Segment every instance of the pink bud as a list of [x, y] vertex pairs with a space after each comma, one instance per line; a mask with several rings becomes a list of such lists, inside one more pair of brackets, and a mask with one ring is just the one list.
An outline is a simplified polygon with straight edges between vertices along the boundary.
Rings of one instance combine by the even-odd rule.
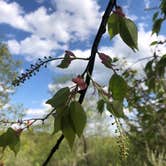
[[79, 75], [77, 77], [72, 79], [73, 82], [77, 84], [81, 91], [82, 90], [83, 90], [87, 88], [87, 85], [83, 78]]
[[68, 50], [65, 50], [65, 54], [70, 57], [75, 57], [74, 53]]
[[102, 61], [102, 63], [106, 63], [110, 58], [109, 56], [103, 53], [98, 53], [99, 55], [99, 57]]
[[114, 11], [113, 12], [118, 15], [122, 17], [125, 17], [125, 14], [123, 12], [122, 7], [119, 6], [115, 8], [117, 9]]

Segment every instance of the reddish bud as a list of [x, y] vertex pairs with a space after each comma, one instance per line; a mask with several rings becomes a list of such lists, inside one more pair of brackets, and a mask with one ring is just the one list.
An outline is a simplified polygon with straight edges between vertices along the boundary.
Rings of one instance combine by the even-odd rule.
[[68, 50], [65, 50], [65, 55], [71, 57], [69, 58], [75, 57], [74, 53]]
[[125, 13], [124, 15], [122, 7], [119, 6], [115, 8], [117, 9], [114, 11], [113, 12], [118, 15], [122, 17], [125, 17]]
[[31, 126], [32, 125], [32, 121], [28, 120], [27, 121], [27, 127]]
[[99, 55], [99, 57], [102, 61], [102, 63], [106, 63], [110, 58], [109, 56], [103, 53], [98, 53]]
[[73, 82], [77, 84], [81, 91], [82, 90], [83, 90], [87, 88], [87, 85], [83, 78], [79, 75], [77, 77], [72, 79]]

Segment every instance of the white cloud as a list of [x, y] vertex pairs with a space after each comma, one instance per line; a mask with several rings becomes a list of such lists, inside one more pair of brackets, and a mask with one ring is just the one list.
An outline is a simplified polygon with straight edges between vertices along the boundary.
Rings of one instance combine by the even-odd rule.
[[28, 56], [27, 60], [33, 60], [42, 56], [50, 54], [54, 50], [60, 49], [59, 45], [64, 44], [68, 44], [73, 42], [77, 40], [85, 40], [89, 38], [97, 29], [99, 24], [101, 14], [99, 11], [99, 6], [95, 0], [86, 0], [82, 1], [72, 0], [62, 0], [58, 1], [52, 0], [52, 4], [57, 8], [54, 11], [50, 12], [43, 6], [29, 13], [25, 13], [19, 4], [15, 2], [9, 3], [3, 0], [0, 0], [0, 23], [5, 23], [15, 28], [26, 31], [31, 33], [31, 35], [19, 42], [15, 40], [8, 41], [9, 47], [13, 54], [24, 54]]
[[52, 38], [56, 41], [61, 42], [65, 42], [65, 43], [72, 39], [72, 40], [77, 38], [78, 37], [83, 40], [83, 39], [87, 39], [92, 32], [97, 29], [97, 27], [93, 25], [98, 25], [100, 16], [99, 10], [99, 6], [96, 2], [95, 0], [86, 0], [79, 2], [81, 1], [73, 0], [62, 0], [58, 1], [52, 1], [52, 2], [56, 7], [55, 11], [50, 14], [48, 12], [46, 8], [45, 7], [41, 7], [36, 10], [35, 11], [25, 15], [25, 19], [27, 23], [31, 26], [32, 30], [32, 33], [34, 33], [40, 37], [47, 37]]
[[36, 117], [37, 116], [41, 116], [45, 114], [46, 112], [46, 110], [44, 109], [33, 109], [31, 108], [26, 111], [26, 116]]
[[8, 43], [8, 47], [11, 53], [14, 54], [19, 54], [20, 52], [20, 44], [15, 40], [9, 40]]
[[43, 0], [36, 0], [37, 3], [43, 3], [45, 1]]
[[69, 27], [69, 31], [73, 32], [77, 35], [76, 36], [83, 38], [87, 37], [93, 30], [96, 30], [97, 26], [94, 25], [98, 25], [100, 16], [99, 10], [99, 6], [96, 2], [95, 0], [86, 0], [82, 1], [74, 0], [61, 0], [57, 2], [58, 1], [54, 0], [54, 4], [55, 3], [58, 15], [60, 14], [58, 13], [64, 13], [64, 16], [62, 15], [64, 18], [67, 17], [66, 21], [68, 22]]
[[64, 87], [69, 87], [74, 83], [70, 81], [67, 81], [63, 83], [51, 84], [53, 83], [49, 84], [48, 83], [48, 88], [50, 92], [55, 92], [60, 89]]
[[4, 2], [6, 1], [1, 0], [0, 3], [0, 23], [3, 23], [8, 24], [15, 28], [27, 31], [31, 30], [30, 29], [30, 27], [29, 27], [27, 22], [25, 20], [23, 16], [24, 12], [20, 6], [15, 2], [9, 3]]
[[52, 51], [59, 49], [63, 49], [63, 50], [67, 48], [67, 46], [58, 44], [54, 41], [49, 39], [44, 39], [37, 37], [39, 36], [32, 35], [31, 37], [27, 37], [27, 38], [19, 42], [15, 40], [10, 40], [8, 41], [8, 45], [9, 49], [12, 54], [19, 54], [24, 56], [25, 55], [26, 60], [30, 61], [38, 59], [40, 57], [48, 56], [52, 55]]
[[145, 8], [149, 8], [150, 6], [150, 0], [144, 0], [145, 6]]
[[129, 6], [131, 6], [131, 2], [129, 1], [128, 0], [127, 5], [123, 6], [124, 12], [127, 18], [132, 19], [130, 20], [136, 21], [138, 18], [138, 16], [130, 12], [132, 11], [128, 9], [132, 8]]
[[35, 118], [42, 118], [42, 116], [47, 115], [45, 114], [49, 113], [49, 111], [51, 108], [51, 106], [47, 104], [45, 104], [45, 101], [41, 103], [41, 107], [39, 108], [30, 108], [26, 110], [26, 117], [25, 115], [24, 119]]

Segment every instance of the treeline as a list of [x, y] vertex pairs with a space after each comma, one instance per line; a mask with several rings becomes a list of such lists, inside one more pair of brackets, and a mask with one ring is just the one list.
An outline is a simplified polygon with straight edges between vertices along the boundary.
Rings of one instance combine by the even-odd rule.
[[[120, 158], [119, 147], [117, 142], [118, 138], [116, 137], [94, 135], [96, 136], [84, 137], [80, 138], [82, 139], [77, 139], [75, 144], [72, 150], [70, 150], [69, 146], [65, 140], [61, 145], [55, 156], [50, 160], [49, 166], [119, 166], [124, 165], [131, 166], [135, 165], [136, 166], [144, 166], [142, 165], [149, 166], [149, 165], [156, 166], [164, 166], [165, 163], [164, 158], [164, 154], [160, 154], [156, 159], [155, 153], [153, 153], [146, 148], [146, 154], [148, 157], [148, 161], [145, 156], [140, 155], [137, 153], [140, 149], [134, 145], [130, 141], [129, 144], [128, 155], [127, 160], [122, 162]], [[57, 139], [58, 135], [53, 136], [44, 132], [29, 131], [22, 133], [21, 140], [21, 149], [16, 157], [13, 152], [8, 149], [4, 152], [3, 157], [3, 164], [6, 166], [41, 166], [43, 162], [46, 158], [50, 149], [55, 143]], [[145, 152], [143, 149], [142, 154], [144, 154]], [[140, 153], [141, 154], [141, 150]]]

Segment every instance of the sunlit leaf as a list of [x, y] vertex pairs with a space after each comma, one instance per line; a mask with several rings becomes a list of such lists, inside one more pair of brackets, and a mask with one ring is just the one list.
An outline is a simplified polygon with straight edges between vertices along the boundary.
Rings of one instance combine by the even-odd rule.
[[156, 65], [156, 70], [158, 74], [160, 77], [164, 77], [166, 66], [166, 54], [164, 55], [163, 55]]
[[110, 36], [110, 40], [111, 39], [116, 35], [119, 33], [119, 19], [121, 19], [119, 15], [118, 17], [118, 15], [114, 13], [109, 17], [108, 22], [108, 31]]
[[19, 136], [16, 131], [11, 128], [8, 128], [8, 130], [0, 136], [0, 146], [3, 147], [4, 150], [8, 145], [10, 149], [16, 154], [17, 154], [20, 148], [20, 140]]
[[51, 105], [52, 107], [57, 108], [64, 106], [65, 106], [67, 101], [70, 94], [70, 89], [67, 87], [60, 89], [53, 97], [46, 102], [46, 103]]
[[159, 32], [161, 28], [161, 25], [164, 20], [161, 18], [158, 19], [154, 21], [152, 30], [152, 34], [156, 33], [158, 35]]
[[67, 140], [71, 148], [72, 148], [75, 138], [75, 132], [73, 128], [71, 120], [69, 114], [66, 114], [66, 115], [62, 117], [62, 123], [61, 121], [62, 131], [64, 136]]
[[160, 5], [160, 6], [162, 13], [166, 15], [166, 1], [164, 0], [162, 0], [161, 4]]
[[66, 107], [63, 107], [56, 109], [56, 113], [53, 114], [54, 120], [54, 129], [53, 134], [54, 134], [63, 128], [61, 126], [62, 117], [66, 112], [68, 109], [67, 105]]
[[147, 76], [148, 77], [154, 76], [153, 75], [153, 71], [152, 66], [154, 61], [152, 60], [150, 61], [146, 64], [145, 69], [144, 69]]
[[74, 53], [68, 50], [65, 51], [65, 56], [63, 60], [61, 62], [57, 67], [62, 68], [67, 68], [70, 64], [73, 59], [74, 61], [75, 56]]
[[158, 41], [154, 41], [149, 45], [151, 46], [155, 45], [159, 42]]
[[97, 103], [97, 108], [100, 114], [101, 113], [102, 114], [104, 110], [104, 105], [105, 103], [103, 99], [100, 99]]
[[152, 20], [155, 21], [159, 13], [157, 12], [155, 12], [153, 16]]
[[132, 50], [138, 49], [138, 32], [137, 28], [135, 24], [132, 20], [125, 18], [124, 18], [120, 20], [119, 32], [122, 39], [131, 49], [134, 49]]
[[66, 56], [65, 56], [63, 60], [61, 62], [57, 67], [62, 68], [67, 68], [70, 64], [72, 60], [70, 57]]
[[126, 95], [127, 91], [127, 84], [125, 80], [120, 76], [116, 74], [113, 74], [109, 82], [109, 93], [111, 90], [113, 98], [113, 99], [122, 101]]
[[115, 100], [112, 102], [108, 102], [107, 105], [107, 110], [113, 115], [117, 117], [124, 117], [123, 109], [123, 105], [122, 102]]
[[75, 131], [80, 138], [81, 134], [82, 136], [83, 130], [85, 127], [87, 119], [86, 114], [83, 109], [80, 103], [75, 101], [73, 101], [70, 105], [70, 116], [74, 126]]

